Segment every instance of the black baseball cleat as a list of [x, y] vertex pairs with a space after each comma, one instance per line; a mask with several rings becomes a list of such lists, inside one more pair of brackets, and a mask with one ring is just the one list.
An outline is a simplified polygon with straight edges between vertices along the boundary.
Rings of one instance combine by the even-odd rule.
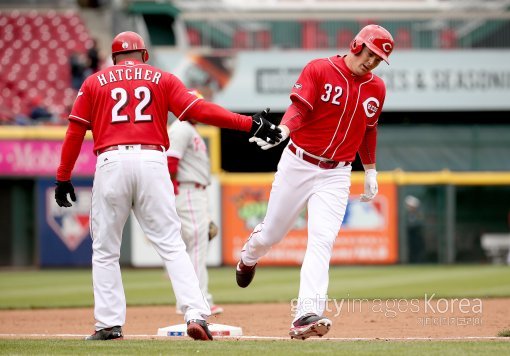
[[212, 341], [213, 337], [209, 329], [205, 320], [196, 319], [192, 319], [187, 322], [187, 333], [191, 338], [195, 340]]
[[85, 340], [121, 340], [123, 339], [123, 335], [121, 326], [115, 326], [110, 328], [106, 328], [99, 330], [95, 331], [95, 333], [91, 335], [86, 337]]
[[241, 259], [237, 264], [236, 271], [236, 281], [239, 287], [244, 288], [248, 286], [252, 281], [254, 277], [256, 270], [256, 264], [252, 266], [248, 266], [243, 263]]
[[304, 340], [310, 337], [315, 336], [321, 337], [327, 333], [330, 330], [332, 323], [328, 318], [322, 317], [312, 313], [308, 313], [298, 319], [294, 322], [292, 327], [290, 328], [289, 335], [292, 339], [300, 339]]

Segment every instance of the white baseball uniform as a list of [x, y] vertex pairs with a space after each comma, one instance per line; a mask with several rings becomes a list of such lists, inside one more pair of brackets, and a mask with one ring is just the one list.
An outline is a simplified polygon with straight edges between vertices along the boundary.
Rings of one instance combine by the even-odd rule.
[[[209, 244], [208, 231], [210, 219], [209, 215], [208, 196], [206, 188], [210, 183], [210, 163], [206, 144], [194, 126], [191, 122], [175, 120], [170, 126], [168, 130], [171, 146], [167, 152], [168, 156], [178, 159], [178, 166], [176, 179], [178, 186], [178, 193], [176, 197], [176, 208], [181, 221], [181, 233], [186, 246], [186, 250], [189, 255], [195, 269], [203, 295], [207, 298], [209, 304], [213, 305], [212, 296], [208, 291], [208, 274], [206, 265], [208, 242]], [[179, 302], [176, 307], [180, 310]]]

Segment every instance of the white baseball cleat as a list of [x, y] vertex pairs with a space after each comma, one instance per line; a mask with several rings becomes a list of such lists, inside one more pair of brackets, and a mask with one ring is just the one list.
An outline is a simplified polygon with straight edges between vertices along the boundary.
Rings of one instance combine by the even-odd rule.
[[217, 305], [212, 305], [210, 309], [211, 309], [211, 315], [216, 315], [220, 314], [224, 312], [224, 309], [221, 307]]
[[[224, 309], [220, 306], [216, 305], [212, 305], [210, 308], [211, 312], [211, 315], [216, 315], [220, 314], [224, 312]], [[184, 313], [181, 309], [176, 307], [176, 314], [180, 315], [184, 315]]]
[[294, 322], [292, 327], [290, 328], [289, 335], [292, 339], [300, 339], [304, 340], [310, 337], [315, 336], [321, 337], [327, 333], [330, 329], [332, 324], [331, 320], [325, 317], [322, 317], [312, 313], [310, 313], [301, 317]]

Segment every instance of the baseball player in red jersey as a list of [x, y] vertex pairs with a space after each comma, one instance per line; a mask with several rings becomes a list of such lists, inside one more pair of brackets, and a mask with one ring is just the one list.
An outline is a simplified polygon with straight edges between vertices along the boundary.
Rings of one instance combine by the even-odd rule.
[[95, 333], [85, 339], [90, 340], [121, 339], [126, 315], [126, 303], [119, 263], [122, 230], [132, 209], [145, 234], [163, 260], [178, 302], [184, 307], [188, 336], [200, 340], [212, 340], [205, 318], [210, 315], [210, 308], [200, 289], [198, 280], [180, 234], [181, 227], [175, 206], [175, 198], [169, 174], [165, 152], [169, 147], [167, 128], [167, 117], [169, 110], [181, 121], [190, 117], [204, 123], [249, 132], [266, 141], [277, 142], [281, 137], [280, 130], [264, 118], [266, 111], [251, 117], [230, 112], [217, 105], [204, 101], [188, 90], [178, 78], [146, 63], [149, 55], [142, 38], [134, 32], [124, 32], [117, 35], [112, 42], [112, 57], [114, 65], [89, 76], [80, 88], [69, 118], [69, 124], [62, 148], [61, 160], [57, 173], [55, 198], [59, 206], [69, 207], [68, 193], [72, 201], [76, 201], [71, 178], [71, 173], [80, 151], [86, 130], [92, 131], [97, 161], [92, 193], [91, 220], [93, 283], [95, 306]]
[[[293, 321], [289, 333], [292, 338], [305, 339], [312, 336], [322, 336], [328, 332], [332, 321], [322, 315], [325, 308], [329, 279], [328, 272], [333, 244], [339, 232], [348, 201], [351, 182], [351, 164], [358, 151], [365, 170], [365, 190], [360, 199], [365, 202], [372, 200], [377, 194], [376, 148], [377, 122], [384, 103], [386, 91], [384, 82], [372, 72], [382, 60], [387, 62], [394, 44], [391, 34], [379, 25], [368, 25], [362, 29], [352, 41], [350, 51], [345, 55], [313, 60], [306, 65], [293, 87], [290, 97], [292, 102], [285, 114], [280, 125], [284, 139], [290, 135], [290, 142], [282, 154], [272, 187], [265, 218], [255, 229], [241, 251], [241, 257], [236, 270], [236, 279], [239, 287], [247, 287], [254, 277], [257, 261], [285, 236], [304, 207], [308, 210], [308, 243], [301, 270], [299, 295]], [[251, 137], [250, 142], [255, 142], [263, 149], [268, 149], [276, 145]]]

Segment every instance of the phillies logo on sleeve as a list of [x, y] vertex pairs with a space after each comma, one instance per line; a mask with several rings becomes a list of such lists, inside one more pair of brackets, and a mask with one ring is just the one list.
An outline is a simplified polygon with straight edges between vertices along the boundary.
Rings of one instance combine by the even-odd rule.
[[70, 208], [59, 207], [56, 203], [54, 197], [54, 188], [48, 188], [46, 192], [46, 219], [48, 224], [55, 233], [70, 251], [75, 251], [89, 235], [89, 225], [90, 219], [89, 215], [91, 204], [91, 188], [85, 188], [75, 187], [75, 192], [77, 199]]
[[369, 118], [373, 117], [377, 112], [379, 109], [380, 104], [378, 100], [374, 97], [370, 97], [363, 102], [363, 106], [366, 116]]

